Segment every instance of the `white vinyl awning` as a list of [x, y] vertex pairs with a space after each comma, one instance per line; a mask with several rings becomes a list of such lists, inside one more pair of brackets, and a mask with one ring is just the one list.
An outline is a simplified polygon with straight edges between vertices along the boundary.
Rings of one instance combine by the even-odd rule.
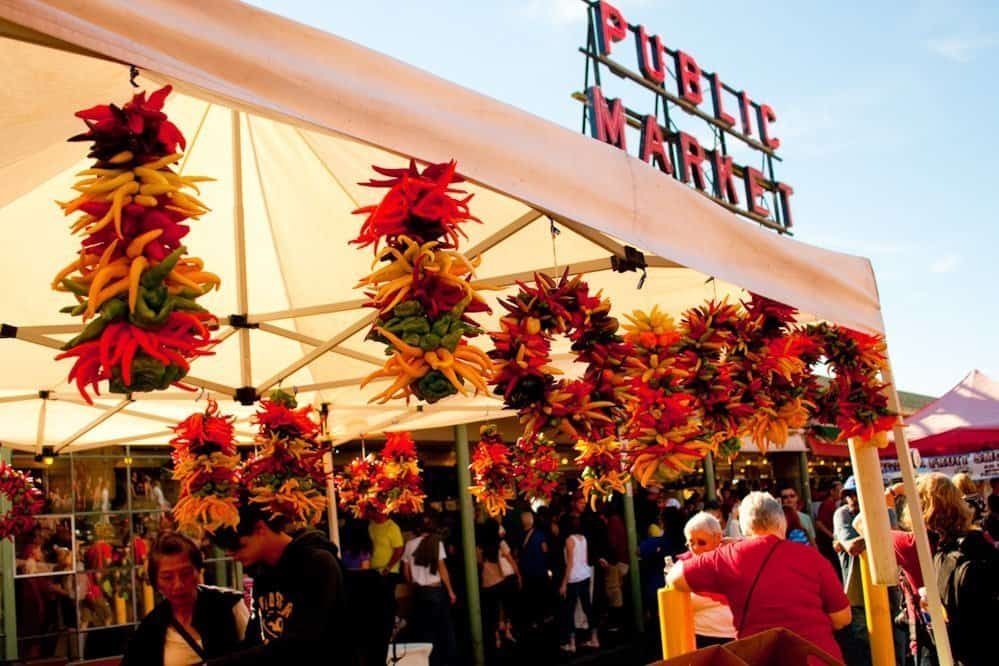
[[[484, 254], [479, 279], [509, 286], [536, 270], [586, 272], [592, 286], [603, 289], [619, 313], [658, 304], [674, 314], [712, 297], [743, 297], [746, 289], [798, 307], [805, 315], [872, 332], [883, 327], [874, 275], [869, 260], [812, 247], [746, 222], [626, 153], [339, 38], [235, 1], [0, 1], [0, 85], [6, 94], [0, 109], [0, 267], [6, 287], [0, 300], [0, 322], [18, 327], [19, 339], [0, 340], [0, 441], [15, 448], [99, 446], [110, 442], [163, 443], [167, 426], [195, 410], [194, 395], [177, 391], [138, 395], [131, 405], [112, 395], [89, 408], [64, 381], [70, 363], [53, 361], [54, 349], [78, 321], [57, 312], [66, 299], [47, 288], [54, 273], [71, 260], [78, 246], [54, 200], [66, 198], [75, 172], [89, 165], [81, 145], [64, 141], [83, 128], [74, 111], [132, 95], [126, 63], [141, 68], [139, 82], [149, 90], [168, 82], [176, 88], [165, 109], [190, 142], [184, 172], [218, 178], [201, 189], [212, 212], [195, 222], [185, 244], [223, 279], [223, 288], [200, 301], [221, 317], [237, 313], [237, 257], [234, 220], [234, 138], [240, 144], [249, 320], [260, 325], [249, 333], [249, 384], [263, 391], [275, 385], [298, 389], [306, 401], [329, 403], [331, 434], [340, 441], [387, 429], [421, 429], [499, 417], [502, 404], [493, 398], [452, 398], [428, 407], [366, 404], [378, 384], [359, 390], [359, 380], [381, 364], [382, 347], [363, 340], [370, 316], [353, 284], [370, 269], [371, 253], [347, 246], [361, 224], [352, 209], [376, 201], [383, 193], [356, 185], [371, 176], [370, 165], [404, 166], [410, 157], [430, 163], [456, 159], [473, 192], [472, 211], [484, 224], [470, 226], [466, 252]], [[224, 326], [216, 355], [195, 362], [191, 381], [224, 398], [243, 384], [240, 335]], [[641, 291], [636, 273], [613, 273], [610, 260], [628, 244], [644, 251], [651, 268]], [[228, 401], [223, 408], [245, 420], [253, 410]], [[109, 408], [119, 411], [88, 430]], [[495, 318], [481, 317], [484, 326], [494, 328]], [[42, 406], [38, 391], [52, 391]], [[568, 365], [564, 347], [555, 350]]]

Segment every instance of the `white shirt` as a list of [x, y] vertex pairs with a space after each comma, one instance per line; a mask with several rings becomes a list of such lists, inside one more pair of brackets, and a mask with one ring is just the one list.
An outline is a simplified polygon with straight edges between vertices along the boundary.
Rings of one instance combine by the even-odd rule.
[[[409, 540], [405, 545], [402, 560], [408, 564], [410, 570], [413, 583], [420, 586], [435, 586], [441, 584], [441, 579], [439, 573], [432, 573], [429, 567], [416, 564], [414, 560], [414, 556], [417, 549], [426, 536], [421, 536]], [[445, 550], [443, 542], [439, 542], [439, 560], [444, 560], [446, 556]]]
[[[567, 583], [578, 583], [586, 580], [592, 577], [593, 569], [588, 563], [587, 546], [586, 537], [578, 534], [573, 534], [568, 538], [573, 542], [574, 546], [571, 562], [567, 562], [568, 570]], [[565, 552], [568, 554], [568, 545]]]
[[692, 608], [694, 613], [694, 627], [696, 635], [715, 638], [736, 638], [736, 633], [733, 617], [729, 606], [712, 598], [691, 593]]
[[[165, 637], [163, 661], [164, 666], [187, 666], [204, 663], [195, 651], [180, 634], [172, 626], [168, 626]], [[232, 611], [235, 619], [237, 632], [239, 640], [243, 640], [249, 619], [249, 611], [245, 603], [239, 602], [234, 605]], [[202, 648], [204, 642], [198, 637], [192, 636]]]
[[504, 579], [515, 574], [513, 567], [507, 556], [510, 554], [510, 549], [505, 540], [500, 540], [500, 550], [499, 565], [501, 574]]

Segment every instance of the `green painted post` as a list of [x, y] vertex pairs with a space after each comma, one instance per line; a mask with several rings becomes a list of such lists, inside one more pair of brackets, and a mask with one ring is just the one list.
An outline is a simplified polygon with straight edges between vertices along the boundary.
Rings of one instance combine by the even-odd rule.
[[470, 455], [467, 428], [465, 424], [454, 426], [459, 503], [460, 511], [465, 583], [469, 617], [469, 626], [475, 666], [484, 666], [485, 662], [477, 560], [475, 537], [475, 520], [472, 499], [469, 489], [471, 485], [470, 464]]
[[[0, 593], [2, 600], [4, 642], [3, 651], [5, 660], [14, 660], [18, 658], [17, 641], [17, 631], [15, 597], [15, 560], [14, 545], [12, 539], [3, 539], [0, 543], [0, 578], [2, 578], [2, 589]], [[11, 460], [11, 450], [3, 446], [0, 450], [0, 459], [5, 463], [9, 464]], [[5, 514], [10, 508], [10, 503], [6, 497], [0, 496], [0, 513]]]
[[633, 617], [636, 629], [640, 634], [645, 630], [641, 591], [641, 584], [639, 572], [638, 535], [634, 501], [633, 484], [629, 481], [624, 499], [624, 517], [627, 534], [629, 561], [629, 577], [631, 590]]
[[713, 453], [709, 452], [704, 459], [705, 494], [705, 500], [716, 500], [717, 498], [715, 470]]
[[800, 495], [801, 499], [804, 504], [804, 511], [811, 516], [812, 508], [812, 501], [809, 478], [808, 467], [808, 455], [806, 451], [800, 451], [798, 457], [800, 485]]

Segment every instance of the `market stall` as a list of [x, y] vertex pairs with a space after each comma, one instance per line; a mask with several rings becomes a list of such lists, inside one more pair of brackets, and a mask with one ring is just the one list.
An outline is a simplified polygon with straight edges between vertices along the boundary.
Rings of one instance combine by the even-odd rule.
[[[466, 224], [465, 255], [483, 257], [476, 278], [507, 295], [536, 271], [581, 273], [622, 312], [658, 307], [675, 314], [712, 299], [746, 299], [747, 291], [797, 307], [800, 321], [826, 321], [873, 334], [884, 330], [875, 280], [868, 260], [815, 248], [743, 221], [624, 153], [335, 37], [238, 3], [180, 4], [154, 1], [133, 3], [125, 11], [116, 3], [0, 2], [0, 82], [12, 95], [0, 114], [0, 224], [9, 240], [0, 251], [10, 288], [0, 316], [6, 341], [0, 348], [0, 416], [3, 446], [40, 453], [93, 449], [119, 443], [164, 442], [164, 424], [175, 424], [192, 412], [193, 394], [177, 390], [99, 397], [91, 404], [65, 382], [67, 368], [52, 361], [54, 350], [82, 329], [58, 312], [66, 303], [47, 286], [74, 244], [51, 201], [64, 197], [76, 173], [90, 165], [66, 138], [78, 130], [73, 113], [100, 101], [129, 97], [131, 80], [150, 91], [167, 82], [176, 88], [165, 109], [189, 137], [181, 172], [217, 178], [202, 185], [201, 199], [210, 211], [193, 224], [187, 243], [224, 279], [221, 288], [200, 299], [223, 323], [214, 355], [198, 359], [184, 381], [225, 402], [244, 443], [253, 435], [245, 426], [256, 399], [281, 386], [308, 403], [327, 405], [330, 437], [336, 443], [383, 430], [451, 426], [508, 414], [493, 396], [455, 396], [428, 406], [400, 401], [368, 405], [385, 386], [360, 384], [383, 360], [379, 343], [365, 339], [375, 315], [352, 285], [370, 270], [371, 254], [349, 248], [358, 226], [350, 212], [379, 199], [359, 184], [371, 178], [370, 165], [405, 167], [409, 157], [433, 164], [458, 159], [481, 224]], [[629, 253], [626, 244], [644, 252], [646, 278], [637, 289], [638, 273], [613, 271]], [[552, 363], [571, 367], [567, 339], [552, 346]], [[463, 427], [457, 432], [459, 468], [468, 470]], [[496, 330], [500, 307], [480, 317], [485, 330]], [[921, 561], [928, 568], [929, 550], [919, 526]]]

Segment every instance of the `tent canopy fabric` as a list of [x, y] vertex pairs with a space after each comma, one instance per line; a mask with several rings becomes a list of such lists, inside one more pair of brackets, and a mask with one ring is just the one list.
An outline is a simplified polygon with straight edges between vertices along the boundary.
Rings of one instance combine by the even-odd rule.
[[972, 371], [947, 393], [907, 418], [905, 432], [911, 448], [918, 449], [923, 456], [934, 456], [967, 453], [977, 451], [999, 449], [999, 384], [977, 369]]
[[[191, 382], [219, 398], [231, 398], [239, 386], [297, 388], [305, 401], [329, 403], [331, 434], [340, 441], [387, 429], [439, 427], [503, 416], [500, 402], [491, 397], [453, 398], [420, 410], [413, 404], [367, 405], [378, 384], [359, 389], [359, 382], [383, 360], [381, 345], [363, 340], [371, 317], [353, 283], [369, 270], [372, 254], [347, 246], [361, 223], [351, 210], [377, 201], [382, 192], [356, 185], [371, 176], [370, 165], [403, 166], [411, 157], [428, 163], [456, 159], [474, 197], [471, 210], [484, 224], [471, 226], [465, 251], [483, 256], [478, 279], [502, 286], [497, 298], [535, 270], [585, 272], [591, 285], [610, 297], [617, 313], [658, 305], [675, 314], [711, 298], [744, 298], [746, 289], [798, 307], [804, 320], [823, 319], [868, 332], [884, 330], [876, 284], [869, 260], [813, 247], [750, 224], [625, 153], [347, 41], [237, 2], [70, 0], [0, 0], [0, 83], [7, 97], [0, 109], [0, 267], [5, 283], [0, 322], [18, 327], [17, 339], [0, 342], [0, 441], [15, 448], [90, 448], [115, 443], [163, 443], [167, 426], [193, 411], [195, 395], [174, 390], [124, 399], [107, 395], [90, 408], [63, 382], [69, 365], [52, 361], [53, 349], [79, 329], [78, 322], [58, 313], [66, 298], [47, 289], [52, 276], [73, 258], [78, 246], [53, 200], [66, 198], [76, 172], [89, 165], [81, 145], [64, 142], [83, 128], [74, 111], [132, 95], [126, 63], [139, 66], [146, 90], [167, 82], [176, 88], [165, 109], [189, 140], [183, 173], [213, 176], [200, 197], [214, 210], [193, 224], [186, 246], [224, 280], [222, 288], [201, 301], [218, 315], [246, 314], [256, 330], [222, 328], [217, 353], [194, 364]], [[610, 256], [623, 254], [624, 243], [645, 251], [650, 270], [643, 289], [636, 289], [638, 275], [612, 273]], [[252, 408], [226, 402], [247, 439]], [[566, 344], [555, 346], [556, 361], [574, 373]], [[244, 278], [239, 269], [238, 230], [246, 237]], [[238, 306], [241, 288], [249, 294], [245, 313]], [[486, 329], [495, 328], [495, 314], [480, 318]], [[234, 205], [238, 171], [242, 206]]]

